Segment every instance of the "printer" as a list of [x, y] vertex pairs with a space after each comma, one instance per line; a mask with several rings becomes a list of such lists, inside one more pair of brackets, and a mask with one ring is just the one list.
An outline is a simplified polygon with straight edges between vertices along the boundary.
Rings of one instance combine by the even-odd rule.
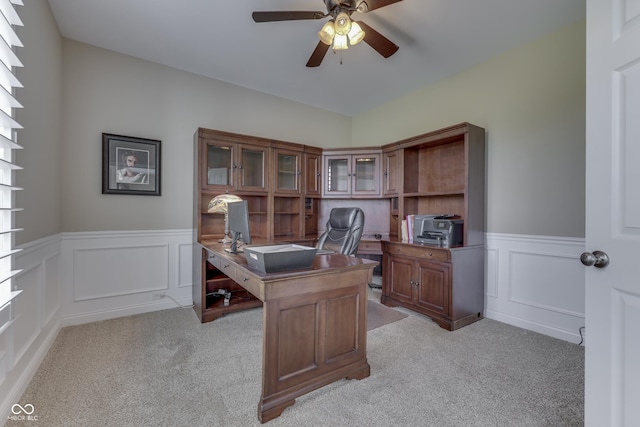
[[446, 248], [463, 245], [463, 220], [459, 216], [447, 214], [442, 214], [438, 215], [414, 215], [413, 233], [414, 243], [432, 245]]

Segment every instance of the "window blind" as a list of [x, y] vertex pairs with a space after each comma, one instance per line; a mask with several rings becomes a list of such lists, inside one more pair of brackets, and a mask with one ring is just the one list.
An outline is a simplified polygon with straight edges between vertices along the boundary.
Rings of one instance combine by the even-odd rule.
[[14, 256], [17, 251], [14, 247], [14, 233], [19, 230], [14, 227], [15, 212], [21, 210], [15, 206], [15, 191], [22, 189], [15, 186], [15, 172], [21, 168], [14, 163], [14, 151], [22, 148], [17, 142], [17, 130], [23, 128], [15, 119], [15, 110], [23, 107], [15, 97], [15, 88], [23, 87], [14, 74], [15, 68], [23, 66], [15, 52], [16, 48], [23, 46], [15, 30], [16, 26], [24, 26], [14, 6], [23, 5], [23, 0], [0, 0], [0, 329], [13, 318], [11, 311], [11, 303], [21, 291], [15, 288], [12, 280], [20, 271], [14, 269]]

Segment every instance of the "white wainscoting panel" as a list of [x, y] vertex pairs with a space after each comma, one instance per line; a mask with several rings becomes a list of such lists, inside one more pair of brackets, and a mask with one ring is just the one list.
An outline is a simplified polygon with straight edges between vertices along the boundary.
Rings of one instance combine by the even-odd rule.
[[169, 266], [169, 248], [167, 243], [140, 245], [124, 247], [120, 246], [95, 248], [76, 248], [73, 252], [73, 302], [79, 302], [153, 291], [166, 291], [169, 286], [168, 274]]
[[585, 299], [584, 282], [584, 268], [578, 259], [584, 250], [584, 239], [554, 237], [487, 234], [486, 304], [485, 313], [486, 317], [568, 341], [577, 343], [581, 341], [580, 328], [584, 326]]
[[[135, 231], [64, 233], [62, 237], [64, 282], [67, 290], [64, 303], [63, 325], [78, 324], [175, 307], [179, 305], [188, 306], [192, 305], [192, 230], [154, 230], [150, 231]], [[168, 297], [159, 298], [160, 293]]]
[[20, 398], [56, 337], [61, 327], [62, 299], [62, 289], [60, 277], [60, 263], [61, 259], [60, 236], [56, 235], [23, 245], [15, 257], [15, 269], [22, 270], [13, 280], [13, 289], [22, 291], [11, 305], [0, 308], [0, 318], [11, 315], [11, 320], [0, 329], [0, 416], [4, 421], [10, 413], [10, 409], [13, 404], [18, 403]]

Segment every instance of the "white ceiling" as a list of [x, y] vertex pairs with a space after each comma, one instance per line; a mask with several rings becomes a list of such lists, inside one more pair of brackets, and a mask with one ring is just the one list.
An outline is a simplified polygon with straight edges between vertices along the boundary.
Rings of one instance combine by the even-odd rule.
[[352, 19], [365, 22], [399, 46], [399, 51], [386, 60], [364, 42], [341, 53], [330, 50], [319, 67], [308, 69], [305, 65], [318, 42], [317, 33], [328, 19], [261, 23], [253, 23], [251, 11], [290, 10], [327, 11], [322, 0], [48, 0], [61, 33], [64, 37], [129, 55], [347, 115], [357, 114], [416, 89], [463, 70], [499, 54], [585, 17], [585, 0], [405, 0], [364, 14], [354, 13]]

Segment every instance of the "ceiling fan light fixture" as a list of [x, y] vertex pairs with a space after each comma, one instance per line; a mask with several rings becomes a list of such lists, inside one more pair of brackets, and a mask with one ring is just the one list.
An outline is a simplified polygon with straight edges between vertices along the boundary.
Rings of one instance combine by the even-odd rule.
[[348, 49], [347, 36], [345, 35], [336, 34], [333, 41], [333, 50], [344, 50]]
[[348, 34], [349, 41], [352, 46], [355, 45], [364, 39], [365, 35], [365, 33], [358, 24], [357, 22], [353, 21], [351, 27], [351, 29]]
[[318, 34], [319, 39], [324, 43], [329, 46], [332, 44], [335, 34], [335, 30], [333, 21], [326, 22]]
[[341, 12], [336, 16], [334, 25], [336, 34], [342, 35], [343, 36], [348, 34], [351, 29], [352, 24], [348, 14], [345, 12]]

